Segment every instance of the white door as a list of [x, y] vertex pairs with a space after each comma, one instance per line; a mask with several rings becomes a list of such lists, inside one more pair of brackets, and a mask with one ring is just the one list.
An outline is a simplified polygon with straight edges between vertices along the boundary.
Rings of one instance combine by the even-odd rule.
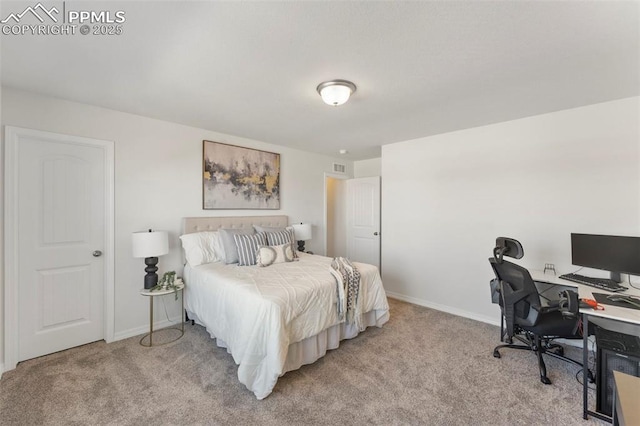
[[350, 260], [371, 264], [380, 268], [380, 177], [347, 179], [347, 255]]
[[15, 205], [7, 206], [14, 228], [11, 234], [14, 249], [11, 258], [14, 270], [13, 295], [17, 300], [17, 314], [16, 359], [10, 361], [20, 361], [95, 341], [104, 339], [105, 251], [107, 222], [110, 186], [107, 158], [109, 154], [98, 141], [24, 129], [7, 128], [5, 138], [8, 153], [15, 162], [10, 166], [12, 186], [6, 201]]

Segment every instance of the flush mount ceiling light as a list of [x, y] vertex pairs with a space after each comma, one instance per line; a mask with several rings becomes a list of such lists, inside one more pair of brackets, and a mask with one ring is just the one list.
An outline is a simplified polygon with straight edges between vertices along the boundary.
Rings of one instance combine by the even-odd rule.
[[317, 91], [320, 95], [325, 103], [332, 106], [338, 106], [347, 102], [349, 98], [356, 90], [355, 84], [346, 80], [332, 80], [321, 83], [317, 87]]

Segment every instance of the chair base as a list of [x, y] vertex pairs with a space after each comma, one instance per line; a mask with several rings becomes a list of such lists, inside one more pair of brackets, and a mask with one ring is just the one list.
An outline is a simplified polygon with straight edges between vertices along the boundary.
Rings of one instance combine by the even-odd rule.
[[[545, 363], [542, 354], [546, 355], [569, 362], [580, 367], [583, 367], [582, 363], [564, 356], [564, 348], [557, 344], [551, 342], [550, 339], [542, 339], [538, 336], [532, 333], [524, 332], [526, 339], [518, 335], [514, 336], [517, 340], [521, 341], [524, 345], [514, 344], [512, 339], [507, 339], [508, 343], [496, 346], [493, 352], [494, 358], [502, 358], [499, 349], [505, 348], [521, 350], [528, 350], [533, 352], [537, 355], [540, 375], [540, 381], [544, 384], [552, 384], [551, 380], [547, 376], [547, 372]], [[591, 371], [587, 370], [588, 379], [590, 383], [594, 383], [595, 379]]]

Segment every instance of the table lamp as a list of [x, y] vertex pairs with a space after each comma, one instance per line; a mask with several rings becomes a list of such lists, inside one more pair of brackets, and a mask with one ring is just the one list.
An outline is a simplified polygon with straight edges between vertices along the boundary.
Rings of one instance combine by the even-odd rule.
[[297, 250], [301, 252], [305, 252], [305, 241], [311, 239], [312, 235], [312, 228], [311, 224], [305, 224], [301, 223], [292, 225], [294, 232], [294, 236], [298, 243], [298, 247]]
[[153, 287], [157, 284], [158, 280], [157, 269], [158, 257], [169, 253], [168, 234], [166, 231], [152, 231], [150, 228], [148, 231], [134, 232], [132, 238], [133, 256], [137, 258], [145, 258], [146, 271], [147, 273], [144, 278], [144, 288], [149, 289]]

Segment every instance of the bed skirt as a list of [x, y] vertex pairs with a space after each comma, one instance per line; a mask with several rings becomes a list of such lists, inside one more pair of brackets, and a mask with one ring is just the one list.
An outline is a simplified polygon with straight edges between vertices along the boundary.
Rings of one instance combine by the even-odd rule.
[[[287, 355], [282, 374], [291, 371], [299, 369], [301, 366], [313, 363], [324, 356], [327, 351], [338, 348], [341, 340], [350, 339], [355, 337], [360, 333], [354, 324], [348, 324], [344, 322], [328, 328], [315, 335], [298, 342], [289, 345]], [[389, 311], [373, 310], [364, 314], [362, 323], [364, 327], [376, 326], [381, 328], [389, 319]], [[217, 338], [207, 330], [212, 338], [216, 339], [216, 346], [228, 349], [226, 344], [221, 339]], [[194, 320], [197, 324], [205, 326], [199, 320], [195, 314], [187, 311], [188, 316], [190, 320]]]

